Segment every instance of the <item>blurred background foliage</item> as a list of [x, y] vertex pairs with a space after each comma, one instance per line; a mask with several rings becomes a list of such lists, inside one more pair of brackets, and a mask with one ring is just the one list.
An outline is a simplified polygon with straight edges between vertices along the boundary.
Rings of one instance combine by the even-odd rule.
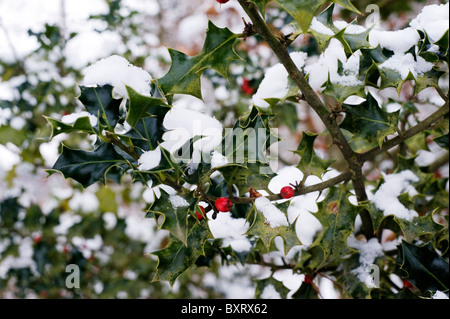
[[[67, 145], [89, 148], [87, 136], [65, 134], [49, 142], [51, 130], [43, 115], [48, 115], [56, 118], [80, 110], [77, 83], [83, 78], [82, 70], [96, 60], [114, 54], [122, 55], [135, 65], [143, 67], [155, 78], [164, 75], [170, 64], [167, 47], [171, 47], [191, 55], [198, 53], [204, 40], [206, 24], [192, 23], [211, 19], [217, 25], [230, 27], [234, 32], [242, 32], [241, 12], [236, 4], [220, 5], [213, 0], [203, 1], [151, 0], [143, 1], [99, 0], [91, 3], [101, 10], [91, 10], [89, 1], [80, 3], [77, 10], [84, 13], [75, 29], [69, 20], [72, 0], [51, 1], [58, 6], [56, 17], [28, 29], [25, 40], [33, 43], [31, 50], [21, 50], [14, 25], [8, 24], [8, 15], [15, 16], [22, 28], [28, 21], [15, 9], [22, 5], [24, 13], [32, 1], [17, 1], [16, 5], [0, 0], [0, 152], [0, 275], [0, 298], [185, 298], [252, 297], [256, 286], [250, 275], [236, 271], [231, 264], [226, 273], [220, 259], [207, 260], [208, 268], [199, 266], [184, 273], [172, 288], [166, 283], [152, 282], [157, 259], [147, 254], [166, 246], [168, 236], [165, 231], [157, 231], [153, 219], [144, 219], [146, 203], [153, 198], [152, 190], [126, 179], [119, 185], [111, 181], [106, 185], [94, 185], [85, 190], [78, 184], [57, 174], [47, 178], [44, 169], [51, 167], [59, 151], [61, 140]], [[254, 93], [263, 77], [265, 68], [279, 62], [257, 36], [239, 44], [238, 53], [248, 63], [236, 63], [231, 66], [229, 83], [212, 71], [205, 71], [204, 104], [182, 96], [178, 102], [216, 116], [226, 126], [231, 125], [239, 115], [248, 110], [250, 96]], [[437, 1], [386, 0], [377, 2], [386, 29], [403, 28], [424, 4], [441, 3]], [[285, 143], [287, 149], [299, 143], [300, 125], [317, 132], [317, 123], [308, 111], [286, 102], [284, 111], [277, 119], [280, 133], [291, 137]], [[267, 10], [267, 20], [278, 30], [290, 22], [290, 17], [271, 4]], [[65, 286], [67, 264], [77, 264], [81, 270], [80, 289], [70, 289]], [[310, 55], [319, 54], [320, 49], [312, 37], [302, 37], [293, 43], [292, 50], [303, 50]], [[365, 12], [370, 0], [352, 1], [361, 12]], [[340, 17], [350, 22], [357, 16], [342, 9]], [[288, 155], [280, 159], [286, 164], [293, 164], [295, 157]]]

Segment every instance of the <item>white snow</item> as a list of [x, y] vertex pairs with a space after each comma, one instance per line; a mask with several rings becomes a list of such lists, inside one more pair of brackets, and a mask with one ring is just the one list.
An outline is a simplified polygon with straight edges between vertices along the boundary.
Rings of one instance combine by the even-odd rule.
[[12, 169], [12, 167], [20, 162], [20, 156], [19, 156], [17, 151], [12, 143], [9, 143], [5, 146], [1, 144], [0, 145], [0, 170], [8, 171]]
[[288, 226], [289, 224], [287, 219], [284, 213], [279, 210], [270, 200], [265, 197], [260, 197], [255, 200], [255, 204], [257, 211], [263, 214], [266, 220], [272, 228], [283, 226]]
[[214, 168], [226, 165], [227, 163], [228, 165], [228, 161], [226, 157], [217, 151], [213, 151], [212, 153], [211, 160], [211, 168]]
[[151, 170], [155, 168], [160, 164], [161, 158], [161, 150], [159, 146], [154, 150], [148, 151], [147, 151], [142, 154], [138, 160], [139, 166], [139, 170], [144, 171], [146, 171]]
[[68, 204], [70, 208], [71, 209], [75, 211], [80, 211], [85, 213], [94, 212], [98, 210], [99, 208], [99, 201], [97, 197], [93, 192], [86, 190], [84, 191], [75, 193], [71, 199], [69, 200]]
[[352, 271], [358, 278], [361, 282], [366, 282], [367, 278], [370, 273], [367, 268], [372, 265], [377, 257], [380, 257], [384, 255], [383, 248], [381, 244], [379, 243], [377, 238], [372, 238], [368, 241], [360, 241], [352, 234], [347, 238], [347, 242], [348, 246], [355, 249], [359, 251], [360, 255], [359, 258], [360, 266], [352, 270]]
[[403, 53], [407, 51], [412, 47], [418, 44], [420, 37], [419, 33], [413, 28], [407, 28], [402, 30], [394, 31], [384, 31], [376, 29], [372, 30], [369, 35], [369, 42], [371, 46], [375, 47], [379, 44], [383, 48], [387, 49], [396, 53]]
[[117, 217], [115, 213], [111, 212], [107, 212], [102, 215], [102, 218], [105, 223], [105, 229], [110, 230], [114, 229], [117, 223]]
[[114, 87], [114, 92], [119, 96], [124, 97], [128, 97], [125, 86], [126, 85], [132, 88], [140, 94], [150, 96], [150, 82], [152, 78], [149, 73], [144, 70], [129, 63], [129, 61], [122, 57], [117, 55], [113, 55], [109, 57], [101, 59], [84, 70], [84, 77], [83, 84], [87, 86], [104, 85], [108, 84]]
[[312, 30], [316, 32], [321, 34], [330, 36], [334, 36], [334, 32], [329, 28], [326, 26], [315, 17], [314, 17], [311, 23], [310, 28]]
[[421, 75], [429, 71], [433, 68], [433, 63], [428, 62], [420, 56], [417, 56], [417, 61], [411, 53], [404, 54], [402, 53], [395, 53], [394, 55], [384, 62], [378, 66], [382, 68], [390, 69], [396, 71], [401, 75], [402, 79], [405, 79], [408, 75], [411, 72], [414, 77]]
[[281, 295], [279, 293], [272, 284], [268, 284], [270, 285], [265, 286], [260, 296], [261, 299], [281, 299]]
[[[264, 108], [266, 108], [270, 105], [263, 99], [272, 98], [276, 98], [281, 99], [285, 97], [288, 93], [288, 74], [282, 63], [278, 63], [273, 66], [269, 68], [265, 71], [264, 77], [258, 88], [256, 92], [252, 97], [252, 103], [257, 106]], [[307, 57], [307, 54], [303, 52], [292, 52], [290, 56], [294, 62], [298, 69], [302, 69], [305, 65], [305, 61]]]
[[411, 182], [416, 182], [420, 179], [410, 170], [406, 170], [396, 174], [383, 175], [385, 181], [379, 188], [373, 196], [372, 201], [376, 207], [384, 212], [384, 216], [393, 215], [399, 218], [411, 221], [414, 217], [418, 217], [418, 213], [413, 210], [408, 209], [399, 201], [398, 196], [399, 196], [407, 191], [411, 197], [417, 194], [416, 189], [411, 184]]
[[432, 295], [432, 299], [449, 299], [449, 298], [444, 292], [437, 290], [433, 296]]
[[181, 106], [175, 105], [171, 109], [166, 115], [163, 122], [164, 127], [168, 130], [163, 136], [164, 142], [160, 145], [172, 153], [182, 146], [191, 138], [195, 136], [204, 136], [203, 138], [195, 142], [193, 146], [195, 150], [200, 150], [203, 152], [212, 152], [222, 141], [223, 126], [218, 120], [205, 114], [187, 109]]
[[419, 15], [414, 19], [410, 22], [410, 26], [415, 29], [425, 31], [428, 35], [431, 41], [435, 42], [442, 38], [445, 31], [449, 29], [449, 3], [447, 2], [446, 4], [438, 5], [431, 5], [424, 7]]
[[344, 21], [340, 20], [333, 22], [335, 26], [336, 27], [340, 30], [346, 28], [345, 31], [346, 34], [360, 34], [368, 30], [364, 27], [356, 24], [350, 24]]
[[80, 215], [78, 215], [68, 212], [63, 212], [59, 217], [59, 224], [53, 228], [55, 234], [59, 234], [63, 235], [67, 234], [69, 228], [78, 223], [81, 222], [82, 218]]
[[189, 203], [182, 197], [178, 195], [174, 194], [169, 196], [169, 201], [174, 209], [185, 207], [189, 207]]
[[89, 117], [89, 120], [92, 127], [96, 126], [98, 121], [98, 120], [96, 116], [85, 111], [81, 111], [81, 112], [69, 114], [64, 116], [61, 118], [61, 122], [68, 124], [72, 124], [75, 123], [78, 118], [85, 117]]
[[208, 225], [211, 232], [214, 238], [222, 238], [224, 247], [231, 245], [234, 251], [240, 252], [249, 251], [251, 248], [251, 243], [247, 238], [245, 234], [247, 231], [249, 226], [244, 218], [233, 218], [231, 214], [223, 213], [219, 213], [216, 218], [217, 219], [212, 219], [212, 212], [208, 212]]
[[33, 258], [34, 249], [33, 248], [33, 242], [32, 238], [28, 236], [23, 239], [18, 245], [18, 256], [9, 255], [1, 259], [0, 260], [0, 279], [6, 279], [10, 269], [14, 269], [29, 268], [34, 276], [38, 275], [36, 264]]
[[[313, 89], [320, 90], [325, 82], [330, 78], [331, 82], [347, 86], [353, 86], [362, 85], [363, 83], [358, 80], [359, 64], [361, 53], [359, 50], [347, 59], [343, 45], [339, 40], [333, 38], [330, 42], [326, 50], [322, 53], [317, 61], [306, 66], [305, 71], [309, 76], [309, 83]], [[338, 74], [338, 59], [342, 64], [342, 74]]]

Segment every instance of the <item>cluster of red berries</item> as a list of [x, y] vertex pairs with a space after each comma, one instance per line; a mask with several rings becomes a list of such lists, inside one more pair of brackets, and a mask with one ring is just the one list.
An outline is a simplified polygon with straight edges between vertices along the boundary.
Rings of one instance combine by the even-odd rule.
[[[221, 197], [216, 200], [215, 205], [216, 209], [221, 212], [230, 212], [233, 205], [232, 201], [229, 198], [225, 197]], [[196, 211], [196, 215], [198, 219], [198, 220], [202, 220], [204, 218], [205, 214], [205, 210], [203, 207], [199, 206], [202, 212], [203, 213]]]
[[[215, 208], [220, 212], [230, 212], [233, 206], [233, 203], [229, 198], [225, 197], [219, 197], [215, 202]], [[280, 196], [284, 199], [289, 199], [293, 197], [295, 192], [293, 187], [289, 186], [286, 186], [282, 188], [280, 192]], [[205, 215], [205, 210], [203, 207], [199, 206], [202, 212], [202, 213], [196, 211], [196, 215], [199, 220], [203, 219]]]

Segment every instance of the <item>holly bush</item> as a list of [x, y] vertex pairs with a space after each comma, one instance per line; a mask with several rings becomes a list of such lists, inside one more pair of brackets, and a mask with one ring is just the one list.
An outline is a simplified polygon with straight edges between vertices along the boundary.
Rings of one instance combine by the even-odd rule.
[[[241, 34], [209, 21], [201, 50], [191, 55], [169, 47], [170, 64], [165, 75], [150, 74], [115, 54], [90, 65], [80, 83], [78, 100], [83, 110], [63, 117], [45, 116], [52, 140], [63, 135], [73, 137], [61, 149], [59, 157], [48, 171], [47, 181], [60, 176], [73, 180], [80, 196], [88, 189], [98, 187], [99, 205], [83, 218], [91, 221], [70, 226], [68, 235], [63, 239], [53, 232], [39, 232], [43, 225], [58, 225], [61, 207], [45, 213], [36, 204], [26, 208], [13, 197], [1, 202], [2, 225], [19, 233], [24, 230], [32, 236], [37, 266], [18, 268], [28, 274], [16, 275], [21, 281], [34, 276], [34, 285], [62, 287], [64, 265], [73, 263], [88, 271], [89, 279], [107, 297], [115, 297], [119, 291], [129, 297], [139, 297], [146, 288], [153, 298], [171, 295], [164, 281], [172, 286], [199, 285], [209, 272], [220, 272], [220, 268], [235, 265], [257, 272], [254, 277], [255, 298], [323, 298], [324, 284], [330, 283], [334, 295], [343, 298], [427, 298], [448, 293], [449, 280], [448, 253], [448, 83], [449, 47], [448, 14], [440, 23], [436, 12], [448, 11], [448, 5], [426, 7], [402, 29], [397, 31], [380, 31], [377, 24], [360, 26], [362, 10], [349, 1], [255, 0], [232, 0], [220, 6], [225, 7], [233, 2], [245, 13]], [[125, 236], [127, 229], [123, 216], [114, 217], [112, 226], [107, 224], [112, 212], [119, 211], [115, 197], [122, 197], [130, 203], [146, 203], [142, 213], [148, 219], [149, 245]], [[209, 90], [224, 90], [230, 91], [214, 112], [215, 118], [177, 105], [181, 99], [191, 95], [190, 101], [205, 100]], [[247, 47], [252, 45], [262, 47], [279, 61], [269, 68], [253, 57]], [[49, 275], [44, 259], [52, 255], [59, 266], [51, 269], [61, 277]], [[134, 187], [142, 187], [145, 195], [131, 196]], [[337, 19], [340, 15], [354, 17], [350, 23]], [[101, 259], [98, 267], [92, 264], [92, 255]], [[25, 227], [18, 230], [16, 214]], [[55, 287], [55, 292], [63, 296], [68, 292]], [[221, 296], [213, 288], [208, 297]], [[126, 255], [129, 265], [120, 266]], [[284, 140], [292, 142], [285, 151]], [[199, 271], [200, 277], [188, 275]], [[85, 290], [80, 296], [89, 297]]]

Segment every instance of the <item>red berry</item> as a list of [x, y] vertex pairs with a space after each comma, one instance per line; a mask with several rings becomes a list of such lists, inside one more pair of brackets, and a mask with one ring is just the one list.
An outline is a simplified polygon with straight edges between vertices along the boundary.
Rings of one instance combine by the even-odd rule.
[[34, 237], [33, 240], [35, 244], [37, 244], [41, 242], [42, 240], [42, 236], [40, 235], [38, 235]]
[[217, 2], [223, 4], [228, 2], [230, 0], [216, 0]]
[[403, 282], [404, 287], [410, 289], [412, 289], [414, 287], [409, 281], [405, 279]]
[[314, 277], [308, 274], [305, 274], [305, 276], [304, 280], [305, 284], [310, 284], [312, 283], [314, 278], [312, 278]]
[[243, 79], [243, 83], [241, 87], [242, 91], [248, 95], [253, 95], [254, 91], [254, 90], [250, 85], [250, 81], [246, 78]]
[[229, 199], [225, 197], [220, 197], [222, 198], [218, 198], [215, 203], [216, 208], [221, 212], [229, 212], [231, 209], [233, 205], [233, 204], [230, 199]]
[[280, 196], [285, 199], [288, 199], [293, 197], [294, 195], [294, 189], [290, 186], [286, 186], [282, 188], [280, 192]]
[[202, 220], [204, 218], [205, 210], [202, 206], [199, 206], [202, 212], [203, 213], [198, 213], [200, 212], [196, 211], [196, 215], [198, 219], [198, 220]]

